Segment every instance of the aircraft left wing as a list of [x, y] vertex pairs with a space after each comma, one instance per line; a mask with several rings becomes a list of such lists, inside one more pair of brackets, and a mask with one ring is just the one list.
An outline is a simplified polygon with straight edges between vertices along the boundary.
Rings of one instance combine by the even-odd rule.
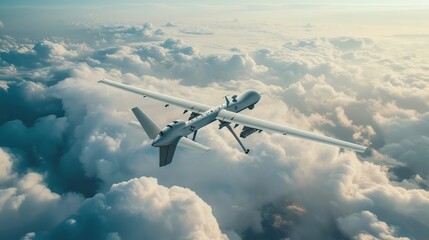
[[211, 106], [191, 101], [182, 99], [175, 97], [162, 94], [143, 89], [125, 84], [105, 79], [98, 81], [101, 83], [117, 88], [137, 94], [151, 98], [163, 102], [180, 107], [193, 112], [204, 112], [210, 109]]
[[323, 143], [337, 146], [343, 148], [353, 150], [359, 152], [366, 152], [367, 147], [352, 143], [328, 137], [286, 126], [274, 123], [256, 118], [233, 112], [222, 109], [218, 114], [217, 119], [223, 121], [235, 123], [254, 128], [273, 132], [277, 132], [285, 135], [289, 135]]

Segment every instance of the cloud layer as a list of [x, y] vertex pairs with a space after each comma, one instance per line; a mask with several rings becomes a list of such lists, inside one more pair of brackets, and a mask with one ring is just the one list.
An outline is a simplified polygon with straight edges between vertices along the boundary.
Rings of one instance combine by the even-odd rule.
[[[406, 46], [400, 39], [377, 39], [349, 37], [286, 39], [281, 46], [268, 48], [262, 44], [230, 50], [227, 54], [209, 54], [177, 37], [191, 28], [174, 23], [158, 28], [150, 24], [132, 25], [74, 26], [92, 36], [92, 41], [87, 43], [57, 39], [32, 40], [4, 36], [0, 38], [0, 166], [0, 222], [14, 220], [14, 226], [0, 228], [2, 235], [12, 238], [45, 239], [70, 238], [149, 239], [182, 237], [186, 239], [253, 239], [263, 238], [320, 239], [422, 239], [429, 233], [429, 210], [428, 117], [429, 87], [425, 55]], [[246, 114], [370, 146], [372, 150], [361, 155], [314, 143], [263, 132], [246, 138], [245, 142], [251, 149], [251, 154], [245, 156], [229, 133], [214, 125], [201, 130], [197, 140], [213, 149], [204, 154], [179, 148], [172, 165], [161, 169], [157, 167], [158, 152], [142, 132], [137, 132], [125, 124], [134, 118], [129, 109], [138, 105], [161, 126], [177, 118], [185, 119], [181, 109], [165, 108], [163, 104], [96, 84], [103, 77], [171, 95], [214, 105], [223, 103], [222, 96], [253, 88], [265, 94], [254, 110]], [[191, 34], [195, 41], [208, 34]], [[217, 37], [214, 27], [211, 37]]]

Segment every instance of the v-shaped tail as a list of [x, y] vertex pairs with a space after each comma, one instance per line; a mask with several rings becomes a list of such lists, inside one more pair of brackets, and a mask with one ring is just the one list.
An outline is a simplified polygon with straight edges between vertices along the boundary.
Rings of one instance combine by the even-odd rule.
[[135, 108], [132, 108], [132, 111], [148, 136], [151, 139], [155, 139], [156, 137], [160, 132], [161, 131], [159, 127], [137, 107], [133, 107]]
[[176, 149], [177, 144], [171, 144], [169, 145], [160, 147], [160, 153], [159, 166], [162, 167], [171, 163]]

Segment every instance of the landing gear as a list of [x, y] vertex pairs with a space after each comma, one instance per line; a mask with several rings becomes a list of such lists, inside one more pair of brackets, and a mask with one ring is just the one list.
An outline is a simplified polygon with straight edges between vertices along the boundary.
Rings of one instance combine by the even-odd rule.
[[192, 140], [195, 141], [198, 130], [197, 130], [195, 131], [194, 131]]
[[250, 149], [245, 148], [245, 147], [239, 138], [233, 130], [231, 126], [228, 124], [224, 126], [227, 127], [227, 128], [232, 134], [238, 142], [242, 148], [245, 153], [248, 154], [250, 150]]

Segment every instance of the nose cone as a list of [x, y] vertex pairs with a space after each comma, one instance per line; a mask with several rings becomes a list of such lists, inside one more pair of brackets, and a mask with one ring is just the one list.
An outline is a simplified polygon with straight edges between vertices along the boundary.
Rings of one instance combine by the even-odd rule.
[[255, 102], [258, 102], [261, 98], [261, 94], [259, 92], [255, 91], [254, 90], [256, 97], [257, 101]]
[[249, 90], [245, 92], [245, 96], [246, 100], [249, 100], [250, 102], [257, 103], [261, 98], [261, 94], [255, 90], [251, 89], [252, 90]]

